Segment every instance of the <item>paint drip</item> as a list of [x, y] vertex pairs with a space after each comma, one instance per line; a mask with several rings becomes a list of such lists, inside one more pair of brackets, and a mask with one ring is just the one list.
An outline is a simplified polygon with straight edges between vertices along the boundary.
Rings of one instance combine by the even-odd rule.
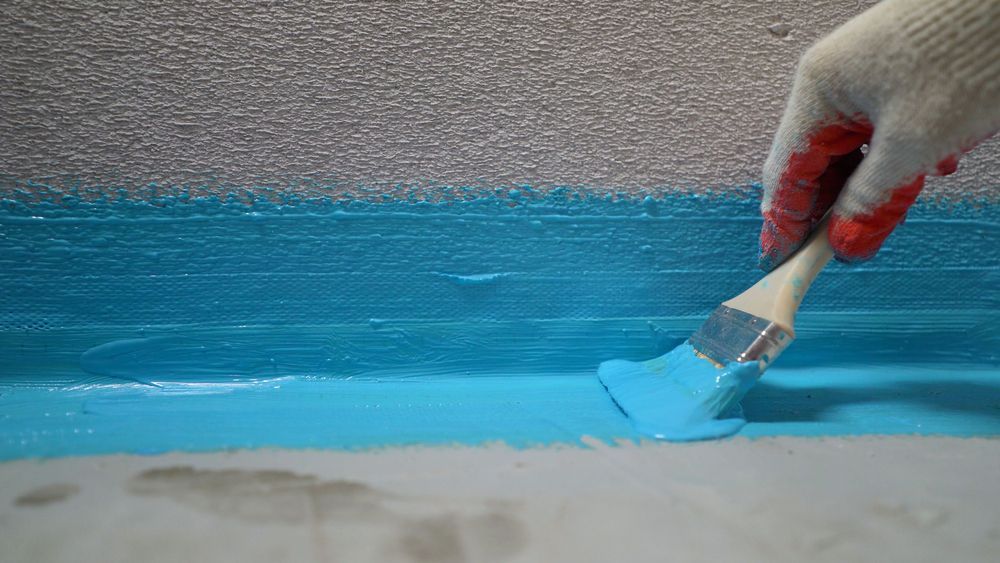
[[735, 434], [747, 423], [739, 402], [759, 378], [760, 372], [757, 363], [731, 363], [718, 368], [708, 360], [698, 357], [694, 348], [686, 342], [666, 354], [643, 362], [612, 360], [603, 362], [598, 369], [598, 377], [621, 409], [640, 433], [660, 439], [676, 441], [688, 441], [717, 438]]

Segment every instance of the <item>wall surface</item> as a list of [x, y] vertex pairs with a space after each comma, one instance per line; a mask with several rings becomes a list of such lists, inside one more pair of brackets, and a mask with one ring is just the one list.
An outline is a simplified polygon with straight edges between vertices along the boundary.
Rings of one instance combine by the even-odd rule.
[[[184, 2], [142, 3], [84, 0], [69, 3], [31, 0], [2, 3], [0, 14], [0, 177], [132, 187], [153, 181], [170, 184], [276, 185], [306, 182], [372, 185], [410, 183], [496, 186], [512, 183], [615, 187], [732, 186], [756, 181], [789, 88], [796, 60], [807, 46], [869, 5], [859, 0], [811, 2], [759, 0], [483, 3], [466, 0], [451, 2]], [[928, 183], [929, 194], [997, 196], [999, 142], [992, 141], [964, 160], [962, 173]]]

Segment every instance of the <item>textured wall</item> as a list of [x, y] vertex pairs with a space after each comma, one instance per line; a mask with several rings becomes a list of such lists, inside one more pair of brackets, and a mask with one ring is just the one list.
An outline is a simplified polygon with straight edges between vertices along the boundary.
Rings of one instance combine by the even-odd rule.
[[[0, 4], [0, 174], [24, 179], [64, 175], [100, 184], [163, 182], [276, 183], [306, 179], [368, 184], [406, 182], [496, 185], [510, 183], [643, 186], [740, 184], [756, 180], [789, 87], [796, 59], [806, 46], [867, 5], [857, 0], [550, 2], [485, 3], [474, 0], [447, 2], [226, 2], [196, 1], [149, 3], [79, 0], [70, 3], [30, 0]], [[1000, 143], [993, 141], [966, 159], [962, 173], [929, 185], [936, 194], [970, 190], [996, 194], [1000, 178], [996, 165]]]

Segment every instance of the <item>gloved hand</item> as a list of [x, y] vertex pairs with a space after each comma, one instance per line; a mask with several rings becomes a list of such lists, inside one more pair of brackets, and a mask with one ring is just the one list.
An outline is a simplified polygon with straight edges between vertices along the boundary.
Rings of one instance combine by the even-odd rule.
[[[837, 258], [844, 262], [870, 259], [902, 218], [923, 187], [925, 175], [953, 173], [959, 157], [1000, 128], [1000, 0], [886, 0], [853, 19], [810, 48], [801, 59], [788, 104], [764, 168], [760, 262], [763, 270], [771, 270], [801, 245], [814, 226], [832, 206], [829, 237]], [[861, 146], [871, 144], [866, 156], [862, 157]]]

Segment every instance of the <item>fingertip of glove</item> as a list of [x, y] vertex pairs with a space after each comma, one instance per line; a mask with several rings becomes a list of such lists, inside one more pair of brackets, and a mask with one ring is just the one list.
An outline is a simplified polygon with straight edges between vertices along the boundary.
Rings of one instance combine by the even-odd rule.
[[837, 262], [849, 265], [860, 264], [870, 260], [875, 256], [868, 256], [864, 257], [858, 256], [851, 256], [840, 254], [835, 251], [834, 258]]
[[835, 215], [830, 219], [829, 232], [829, 240], [834, 252], [835, 259], [840, 262], [850, 264], [868, 261], [876, 255], [885, 240], [891, 232], [891, 228], [887, 230], [883, 228], [874, 228], [870, 225], [853, 219], [846, 219]]
[[758, 258], [758, 267], [765, 272], [769, 272], [782, 263], [791, 253], [796, 245], [796, 243], [781, 235], [780, 232], [773, 223], [766, 221], [762, 227], [759, 243]]
[[773, 255], [765, 253], [762, 249], [758, 255], [758, 268], [767, 274], [774, 269], [779, 263]]
[[946, 176], [952, 174], [958, 170], [958, 155], [951, 155], [938, 162], [935, 167], [934, 174], [938, 176]]

